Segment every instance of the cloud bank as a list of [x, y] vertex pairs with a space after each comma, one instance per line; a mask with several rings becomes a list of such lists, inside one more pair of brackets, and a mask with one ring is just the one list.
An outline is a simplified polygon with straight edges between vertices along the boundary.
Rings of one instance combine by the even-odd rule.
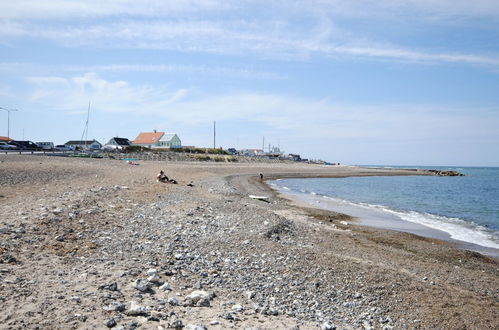
[[240, 2], [236, 1], [199, 0], [183, 1], [69, 1], [63, 0], [3, 2], [0, 6], [0, 41], [7, 44], [26, 39], [45, 40], [67, 47], [82, 47], [166, 50], [195, 53], [209, 53], [234, 56], [255, 56], [259, 58], [286, 59], [307, 59], [313, 56], [342, 58], [389, 59], [414, 62], [457, 63], [499, 67], [499, 54], [488, 52], [477, 53], [453, 49], [429, 48], [415, 43], [410, 47], [401, 45], [387, 37], [358, 27], [365, 23], [379, 28], [392, 27], [391, 34], [400, 29], [411, 34], [423, 25], [453, 24], [464, 28], [482, 21], [499, 24], [499, 2], [486, 0], [468, 1], [429, 0], [415, 1], [406, 0], [386, 1], [348, 1], [344, 0], [328, 1], [315, 0], [307, 1], [277, 1], [270, 4], [259, 1]]
[[91, 100], [93, 109], [103, 112], [111, 112], [119, 115], [136, 114], [161, 118], [167, 122], [193, 127], [211, 122], [217, 119], [227, 122], [236, 121], [245, 121], [258, 123], [283, 136], [292, 136], [298, 134], [310, 140], [331, 139], [386, 139], [421, 140], [446, 138], [493, 137], [499, 138], [497, 131], [499, 120], [492, 115], [496, 109], [453, 109], [423, 105], [410, 105], [359, 106], [336, 104], [326, 100], [313, 100], [278, 94], [241, 91], [230, 94], [213, 96], [207, 95], [191, 95], [188, 89], [170, 90], [166, 87], [156, 87], [144, 85], [135, 86], [125, 81], [107, 81], [93, 72], [68, 78], [60, 77], [33, 77], [29, 79], [34, 88], [30, 98], [32, 102], [49, 106], [56, 106], [55, 110], [69, 113], [80, 110]]

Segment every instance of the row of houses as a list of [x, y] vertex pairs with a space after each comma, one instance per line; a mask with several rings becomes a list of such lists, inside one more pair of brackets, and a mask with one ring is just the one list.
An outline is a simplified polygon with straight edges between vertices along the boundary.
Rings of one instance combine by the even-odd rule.
[[132, 141], [126, 138], [116, 137], [111, 138], [107, 143], [103, 145], [96, 140], [72, 140], [65, 143], [66, 146], [76, 149], [83, 150], [97, 150], [102, 148], [112, 150], [123, 149], [129, 146], [140, 146], [153, 149], [156, 148], [181, 148], [182, 146], [181, 141], [177, 134], [172, 133], [159, 132], [155, 130], [152, 132], [142, 132]]

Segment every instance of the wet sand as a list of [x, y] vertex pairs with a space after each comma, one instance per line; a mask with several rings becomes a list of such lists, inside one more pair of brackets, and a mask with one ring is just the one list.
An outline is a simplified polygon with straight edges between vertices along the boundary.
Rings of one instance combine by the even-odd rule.
[[315, 196], [304, 194], [294, 193], [280, 188], [272, 182], [270, 184], [272, 188], [277, 190], [283, 197], [292, 200], [295, 204], [300, 203], [305, 205], [305, 206], [347, 214], [353, 217], [352, 221], [356, 224], [375, 228], [410, 233], [424, 237], [448, 241], [459, 248], [475, 251], [492, 257], [499, 258], [499, 249], [488, 247], [459, 240], [453, 239], [450, 234], [444, 231], [426, 226], [425, 225], [404, 220], [397, 216], [380, 210], [360, 207], [349, 203], [340, 203], [326, 199], [322, 199], [318, 200]]

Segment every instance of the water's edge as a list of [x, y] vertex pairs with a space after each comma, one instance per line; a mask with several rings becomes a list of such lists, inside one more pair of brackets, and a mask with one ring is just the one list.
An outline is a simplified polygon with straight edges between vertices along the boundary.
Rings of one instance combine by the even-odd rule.
[[304, 193], [297, 192], [281, 186], [277, 182], [281, 180], [268, 180], [267, 185], [287, 199], [302, 201], [315, 208], [346, 214], [357, 219], [356, 224], [380, 229], [411, 233], [420, 236], [438, 239], [450, 242], [456, 245], [456, 247], [481, 253], [488, 256], [499, 257], [499, 249], [492, 247], [485, 246], [470, 242], [453, 238], [448, 232], [422, 224], [409, 221], [402, 218], [396, 214], [391, 214], [382, 209], [378, 210], [371, 208], [363, 208], [359, 205], [355, 203], [316, 194]]

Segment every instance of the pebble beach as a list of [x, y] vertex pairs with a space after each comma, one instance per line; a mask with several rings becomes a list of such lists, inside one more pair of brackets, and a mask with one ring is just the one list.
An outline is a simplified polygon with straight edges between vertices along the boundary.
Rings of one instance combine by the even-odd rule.
[[[416, 175], [420, 173], [396, 169], [371, 169], [349, 166], [328, 166], [287, 163], [233, 163], [142, 161], [135, 165], [113, 159], [76, 159], [42, 156], [0, 155], [0, 329], [322, 329], [499, 329], [499, 259], [462, 249], [448, 242], [405, 233], [359, 226], [351, 216], [317, 209], [288, 199], [267, 187], [264, 180], [285, 177], [337, 177], [375, 175]], [[178, 181], [178, 185], [156, 182], [156, 175], [161, 170]], [[264, 196], [268, 199], [252, 199], [249, 195]]]

